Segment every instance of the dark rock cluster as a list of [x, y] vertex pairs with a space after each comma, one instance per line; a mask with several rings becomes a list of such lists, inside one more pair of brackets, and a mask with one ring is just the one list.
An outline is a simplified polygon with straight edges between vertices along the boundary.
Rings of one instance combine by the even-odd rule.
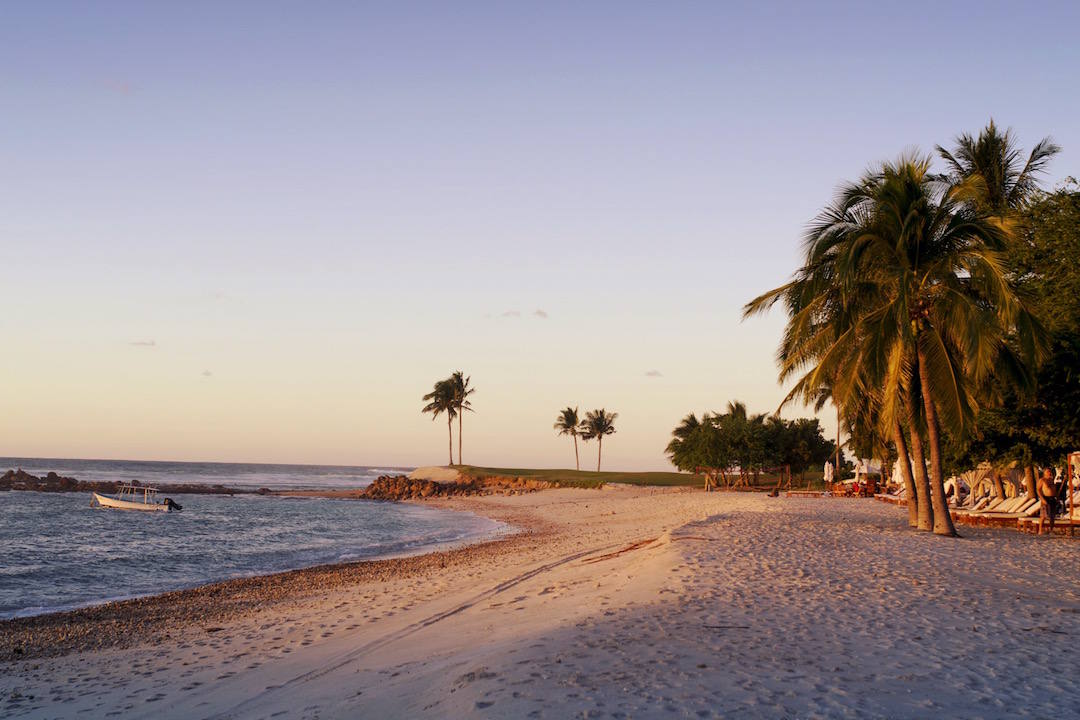
[[[21, 469], [9, 470], [0, 476], [0, 491], [18, 490], [44, 492], [96, 492], [109, 494], [117, 492], [120, 483], [113, 481], [82, 481], [75, 478], [61, 476], [54, 472], [50, 472], [43, 477], [36, 476]], [[221, 485], [169, 484], [155, 486], [162, 492], [178, 494], [240, 494], [254, 491], [246, 489], [228, 488]], [[139, 481], [133, 481], [133, 485], [140, 485]]]
[[[60, 476], [54, 472], [50, 472], [43, 478], [31, 474], [21, 469], [15, 470], [9, 470], [0, 476], [0, 490], [27, 490], [45, 492], [69, 492], [81, 490], [86, 483], [82, 483], [75, 478]], [[115, 483], [101, 483], [108, 486], [107, 491], [112, 492], [115, 487]]]

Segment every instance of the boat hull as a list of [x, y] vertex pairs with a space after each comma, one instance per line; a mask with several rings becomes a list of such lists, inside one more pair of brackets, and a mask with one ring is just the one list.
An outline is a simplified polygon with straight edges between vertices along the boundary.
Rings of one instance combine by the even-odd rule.
[[169, 512], [169, 506], [164, 503], [149, 503], [135, 502], [120, 500], [94, 492], [93, 495], [99, 506], [108, 508], [126, 510], [149, 512]]

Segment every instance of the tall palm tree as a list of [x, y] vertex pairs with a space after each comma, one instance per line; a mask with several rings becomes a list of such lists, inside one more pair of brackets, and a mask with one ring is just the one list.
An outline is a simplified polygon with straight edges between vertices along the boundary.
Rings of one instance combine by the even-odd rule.
[[452, 421], [457, 414], [457, 406], [455, 398], [455, 388], [448, 379], [436, 382], [432, 391], [421, 398], [428, 403], [421, 412], [433, 413], [433, 422], [442, 412], [447, 415], [449, 441], [449, 464], [453, 466], [452, 443]]
[[[1037, 143], [1025, 160], [1011, 129], [1001, 132], [992, 119], [976, 138], [966, 133], [957, 137], [952, 152], [937, 145], [936, 150], [949, 166], [949, 179], [956, 184], [966, 184], [972, 188], [968, 199], [974, 206], [1003, 217], [1019, 220], [1018, 212], [1039, 190], [1038, 178], [1044, 173], [1049, 162], [1061, 149], [1049, 136]], [[1033, 393], [1035, 389], [1034, 375], [1022, 365], [1011, 365], [1005, 361], [1002, 365], [1003, 381], [996, 387], [988, 385], [981, 388], [983, 400], [1000, 405], [1002, 386], [1024, 393]], [[1035, 472], [1029, 458], [1024, 461], [1025, 484], [1030, 497], [1036, 497]]]
[[616, 433], [614, 422], [618, 416], [615, 412], [608, 413], [604, 408], [588, 412], [585, 419], [581, 423], [579, 429], [580, 436], [585, 440], [598, 439], [598, 457], [597, 472], [600, 472], [602, 455], [602, 442], [604, 436]]
[[[805, 235], [806, 262], [789, 283], [764, 294], [744, 306], [744, 317], [765, 312], [780, 300], [787, 308], [789, 319], [777, 355], [782, 383], [803, 372], [777, 411], [796, 399], [820, 412], [830, 400], [837, 410], [836, 469], [840, 470], [840, 431], [844, 415], [849, 416], [848, 423], [854, 427], [873, 419], [863, 407], [871, 398], [880, 405], [885, 399], [882, 387], [887, 369], [881, 357], [869, 355], [858, 325], [859, 311], [875, 305], [880, 299], [876, 284], [846, 271], [844, 249], [857, 237], [867, 232], [870, 215], [867, 206], [849, 203], [842, 192], [834, 202], [827, 206], [809, 227]], [[897, 417], [883, 429], [893, 439], [903, 471], [910, 526], [932, 530], [932, 513], [925, 464], [917, 463], [919, 487], [917, 491], [901, 419]], [[902, 408], [906, 402], [906, 392], [898, 399], [895, 393], [889, 398], [893, 405]], [[913, 432], [913, 442], [919, 442], [919, 436]], [[918, 457], [922, 457], [920, 443]]]
[[[843, 189], [836, 203], [824, 213], [807, 245], [807, 264], [794, 281], [749, 303], [747, 313], [757, 312], [782, 298], [788, 301], [790, 318], [781, 349], [782, 370], [811, 367], [792, 393], [808, 393], [831, 381], [843, 393], [864, 393], [868, 383], [879, 383], [882, 401], [880, 420], [899, 445], [896, 421], [906, 402], [916, 480], [921, 472], [919, 415], [924, 419], [930, 458], [929, 491], [934, 533], [955, 535], [945, 500], [941, 450], [943, 428], [958, 438], [971, 429], [978, 402], [971, 390], [993, 373], [1011, 351], [1004, 338], [1015, 331], [1022, 347], [1033, 351], [1039, 343], [1037, 324], [1017, 297], [1002, 268], [1000, 252], [1009, 240], [1011, 227], [1004, 219], [987, 215], [973, 203], [971, 185], [949, 185], [929, 172], [929, 159], [912, 156], [882, 165], [882, 169]], [[925, 527], [930, 508], [921, 500], [919, 525]]]
[[459, 465], [463, 465], [462, 454], [462, 441], [463, 437], [462, 426], [462, 419], [465, 411], [472, 412], [471, 402], [467, 398], [474, 393], [476, 389], [468, 387], [471, 377], [466, 377], [460, 370], [454, 372], [448, 380], [452, 388], [454, 406], [459, 424]]
[[554, 429], [559, 431], [558, 435], [570, 435], [573, 440], [575, 455], [575, 461], [576, 469], [580, 471], [580, 467], [577, 441], [579, 433], [579, 412], [577, 407], [570, 408], [569, 406], [561, 411], [554, 425]]
[[947, 164], [952, 181], [957, 184], [976, 179], [972, 187], [975, 194], [974, 200], [987, 211], [998, 214], [1019, 208], [1038, 188], [1038, 176], [1044, 173], [1049, 162], [1062, 149], [1048, 136], [1036, 144], [1025, 161], [1011, 129], [1001, 132], [992, 119], [976, 138], [966, 132], [955, 138], [955, 147], [951, 152], [938, 144], [936, 151]]
[[[1011, 352], [1005, 340], [1014, 329], [1034, 347], [1037, 324], [1015, 293], [1003, 269], [1000, 253], [1011, 239], [1011, 227], [1003, 218], [987, 215], [967, 201], [972, 189], [963, 183], [944, 187], [929, 174], [929, 158], [910, 157], [884, 166], [871, 191], [857, 200], [872, 203], [875, 209], [871, 232], [851, 245], [852, 261], [868, 263], [884, 296], [891, 301], [871, 315], [868, 333], [884, 354], [894, 354], [899, 367], [886, 378], [891, 387], [918, 385], [929, 450], [931, 499], [935, 534], [955, 535], [944, 492], [941, 431], [945, 429], [958, 439], [971, 429], [978, 404], [973, 389], [997, 371], [1001, 356]], [[911, 364], [910, 371], [902, 368], [905, 357]]]

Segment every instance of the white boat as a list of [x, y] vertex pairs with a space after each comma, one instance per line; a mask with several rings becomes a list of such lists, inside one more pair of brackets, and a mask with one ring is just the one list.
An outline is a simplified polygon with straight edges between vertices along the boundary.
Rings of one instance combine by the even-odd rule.
[[137, 485], [122, 485], [115, 496], [103, 495], [93, 491], [93, 499], [99, 507], [126, 510], [157, 512], [179, 511], [183, 508], [168, 497], [161, 500], [157, 498], [158, 489], [153, 487]]

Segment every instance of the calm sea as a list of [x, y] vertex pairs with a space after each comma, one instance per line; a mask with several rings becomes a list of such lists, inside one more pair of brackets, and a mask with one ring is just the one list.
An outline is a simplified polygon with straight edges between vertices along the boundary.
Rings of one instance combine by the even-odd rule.
[[320, 489], [365, 486], [380, 475], [406, 474], [414, 468], [399, 467], [335, 466], [147, 461], [17, 458], [0, 458], [0, 472], [20, 468], [34, 475], [43, 476], [50, 471], [85, 481], [116, 481], [128, 482], [135, 480], [151, 485], [188, 483], [276, 489]]
[[[296, 499], [258, 496], [172, 495], [185, 508], [179, 513], [140, 513], [90, 508], [90, 493], [41, 493], [14, 491], [0, 494], [0, 619], [28, 615], [180, 589], [234, 577], [249, 576], [334, 562], [417, 553], [443, 546], [472, 542], [509, 532], [508, 526], [475, 515], [405, 504], [311, 498]], [[138, 480], [145, 484], [196, 483], [275, 488], [338, 488], [365, 485], [380, 474], [404, 472], [405, 468], [63, 460], [0, 458], [0, 469], [20, 468], [39, 476], [51, 471], [83, 480]]]

